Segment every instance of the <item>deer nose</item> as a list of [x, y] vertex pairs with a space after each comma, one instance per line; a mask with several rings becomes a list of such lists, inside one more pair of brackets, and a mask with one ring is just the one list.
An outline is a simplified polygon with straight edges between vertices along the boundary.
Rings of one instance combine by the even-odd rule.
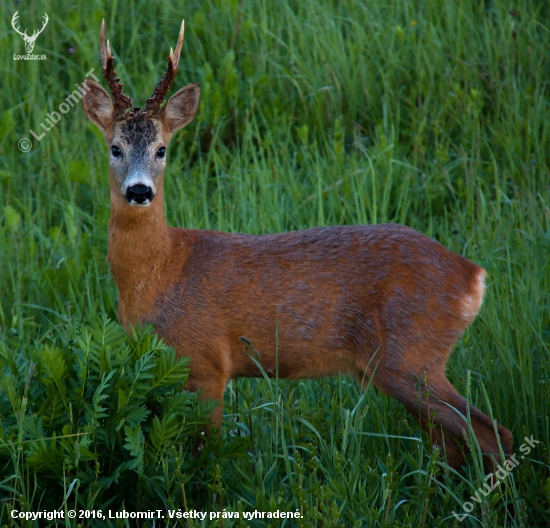
[[129, 186], [126, 190], [125, 196], [128, 202], [131, 204], [148, 205], [152, 200], [154, 196], [153, 193], [152, 188], [146, 185], [142, 184], [134, 184], [136, 185]]

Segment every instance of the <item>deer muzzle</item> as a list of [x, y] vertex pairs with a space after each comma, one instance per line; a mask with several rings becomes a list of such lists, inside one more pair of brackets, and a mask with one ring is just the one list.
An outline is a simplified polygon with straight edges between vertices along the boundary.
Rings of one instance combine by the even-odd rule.
[[128, 186], [125, 193], [125, 197], [129, 204], [135, 206], [149, 206], [155, 196], [153, 190], [150, 186], [139, 183], [134, 185]]

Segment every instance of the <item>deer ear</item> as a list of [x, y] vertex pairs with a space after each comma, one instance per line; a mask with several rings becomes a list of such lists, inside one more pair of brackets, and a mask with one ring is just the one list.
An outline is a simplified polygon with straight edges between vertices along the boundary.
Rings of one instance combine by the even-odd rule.
[[107, 133], [115, 117], [115, 110], [111, 98], [105, 89], [98, 83], [90, 79], [86, 79], [83, 84], [83, 88], [85, 92], [82, 98], [84, 110], [88, 118], [100, 129], [107, 141]]
[[191, 83], [186, 86], [174, 94], [168, 101], [161, 111], [161, 119], [165, 127], [169, 133], [173, 133], [178, 130], [184, 127], [192, 121], [196, 113], [200, 99], [200, 85], [197, 83]]

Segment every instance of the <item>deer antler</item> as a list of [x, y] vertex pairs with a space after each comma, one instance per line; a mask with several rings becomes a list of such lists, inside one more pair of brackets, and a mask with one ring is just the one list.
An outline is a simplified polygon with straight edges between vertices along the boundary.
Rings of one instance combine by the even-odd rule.
[[174, 53], [171, 47], [168, 59], [168, 67], [165, 74], [158, 84], [152, 96], [146, 100], [146, 111], [152, 113], [157, 113], [168, 92], [171, 85], [175, 78], [177, 72], [184, 36], [184, 20], [182, 22], [175, 52]]
[[123, 85], [117, 77], [113, 67], [113, 60], [115, 59], [111, 54], [109, 40], [105, 45], [105, 21], [103, 18], [100, 34], [100, 46], [103, 71], [103, 75], [109, 87], [114, 99], [115, 108], [118, 115], [120, 115], [128, 108], [132, 107], [132, 101], [130, 97], [126, 96], [123, 92]]
[[44, 17], [44, 22], [42, 28], [39, 30], [34, 30], [32, 35], [31, 38], [35, 38], [43, 31], [47, 24], [49, 20], [49, 18], [47, 14], [45, 12], [43, 19]]
[[19, 29], [19, 26], [16, 27], [15, 25], [19, 16], [18, 11], [16, 11], [13, 16], [11, 22], [11, 24], [14, 30], [23, 37], [27, 37], [26, 30], [23, 34]]

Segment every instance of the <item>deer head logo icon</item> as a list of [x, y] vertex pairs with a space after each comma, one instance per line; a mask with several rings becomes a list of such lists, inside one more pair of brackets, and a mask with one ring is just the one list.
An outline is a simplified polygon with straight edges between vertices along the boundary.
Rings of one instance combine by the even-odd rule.
[[19, 16], [18, 11], [16, 11], [12, 18], [11, 24], [14, 30], [24, 39], [27, 55], [30, 55], [32, 53], [34, 48], [35, 42], [39, 34], [43, 31], [47, 24], [49, 20], [49, 18], [45, 12], [44, 17], [43, 27], [39, 30], [34, 30], [31, 36], [27, 35], [27, 31], [21, 32], [19, 29], [18, 22], [17, 20]]

